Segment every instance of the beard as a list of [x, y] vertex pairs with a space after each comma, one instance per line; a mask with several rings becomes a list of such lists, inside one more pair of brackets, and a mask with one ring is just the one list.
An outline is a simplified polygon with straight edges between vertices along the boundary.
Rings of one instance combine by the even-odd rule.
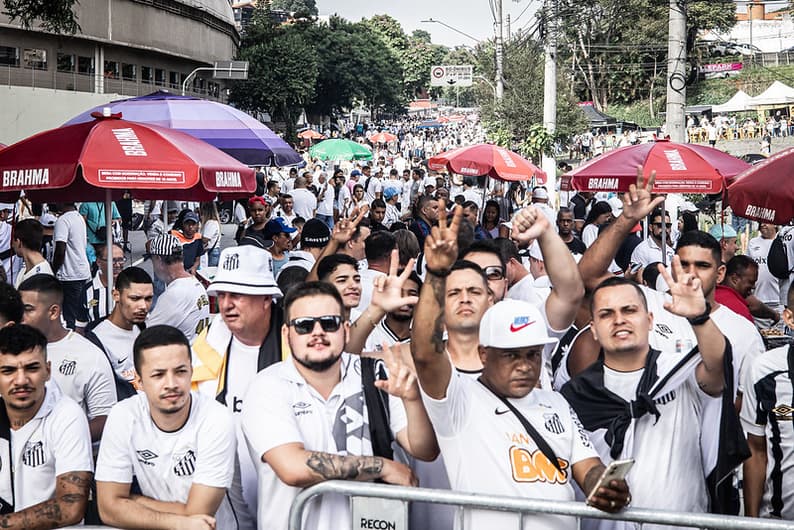
[[334, 366], [341, 357], [341, 352], [337, 354], [331, 354], [327, 359], [318, 360], [302, 359], [293, 352], [293, 357], [299, 364], [312, 371], [320, 373], [327, 371]]
[[413, 318], [413, 316], [412, 312], [409, 314], [394, 312], [395, 313], [390, 313], [389, 316], [396, 321], [401, 322], [410, 322]]

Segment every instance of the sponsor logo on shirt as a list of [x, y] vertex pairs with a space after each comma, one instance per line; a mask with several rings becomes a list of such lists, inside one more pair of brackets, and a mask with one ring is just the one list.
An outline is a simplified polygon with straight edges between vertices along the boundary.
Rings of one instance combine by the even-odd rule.
[[185, 477], [193, 475], [195, 468], [196, 456], [194, 450], [188, 450], [176, 463], [173, 468], [175, 474], [180, 477]]
[[60, 364], [58, 369], [60, 373], [66, 376], [69, 376], [74, 374], [76, 366], [76, 361], [72, 360], [64, 359]]
[[295, 417], [303, 415], [311, 414], [313, 411], [310, 404], [303, 402], [299, 402], [292, 405], [293, 410]]
[[560, 434], [566, 431], [557, 413], [550, 413], [543, 415], [545, 421], [544, 426], [549, 432], [556, 434]]
[[512, 473], [514, 481], [519, 482], [528, 482], [533, 483], [538, 482], [554, 484], [564, 484], [568, 482], [568, 474], [569, 462], [558, 457], [558, 462], [562, 471], [558, 470], [552, 463], [540, 450], [530, 451], [522, 447], [512, 446], [509, 451]]
[[786, 404], [782, 404], [775, 407], [772, 411], [775, 415], [777, 420], [791, 420], [794, 415], [794, 408]]
[[507, 413], [510, 412], [509, 409], [501, 410], [500, 411], [499, 407], [496, 407], [495, 412], [496, 415], [502, 415]]
[[23, 464], [30, 467], [38, 467], [46, 463], [46, 456], [44, 450], [42, 441], [26, 443], [23, 451], [22, 460]]
[[156, 465], [151, 461], [159, 457], [157, 454], [150, 450], [146, 449], [147, 450], [140, 450], [136, 452], [138, 456], [138, 461], [143, 464], [150, 466]]

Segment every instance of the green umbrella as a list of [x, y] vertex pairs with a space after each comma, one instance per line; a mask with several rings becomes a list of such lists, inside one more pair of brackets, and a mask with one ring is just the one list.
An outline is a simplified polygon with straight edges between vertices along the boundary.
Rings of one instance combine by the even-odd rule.
[[329, 139], [318, 143], [309, 149], [310, 156], [324, 160], [370, 160], [373, 158], [372, 153], [367, 147], [353, 141], [345, 139]]

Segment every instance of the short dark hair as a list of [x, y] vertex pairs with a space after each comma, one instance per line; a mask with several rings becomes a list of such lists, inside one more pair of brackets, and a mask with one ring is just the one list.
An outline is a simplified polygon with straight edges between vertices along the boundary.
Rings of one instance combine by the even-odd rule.
[[466, 251], [464, 256], [470, 253], [476, 252], [489, 253], [498, 257], [503, 270], [506, 270], [506, 260], [499, 245], [493, 240], [484, 239], [475, 241], [470, 245]]
[[340, 315], [344, 314], [344, 305], [341, 296], [335, 287], [327, 282], [315, 281], [304, 282], [295, 286], [289, 290], [284, 298], [283, 303], [285, 321], [290, 321], [290, 310], [295, 301], [310, 296], [330, 296], [338, 303], [340, 310]]
[[563, 206], [559, 208], [557, 215], [557, 221], [559, 221], [562, 214], [569, 214], [573, 215], [573, 214], [572, 210], [568, 207]]
[[385, 231], [378, 231], [370, 234], [365, 241], [365, 256], [368, 261], [373, 262], [388, 259], [391, 253], [396, 247], [396, 239], [392, 233]]
[[680, 235], [676, 248], [676, 252], [680, 249], [689, 246], [695, 246], [711, 250], [712, 256], [718, 268], [722, 262], [722, 255], [720, 243], [712, 236], [709, 233], [698, 230], [691, 230]]
[[18, 289], [20, 293], [24, 291], [31, 291], [45, 294], [52, 297], [57, 305], [62, 306], [64, 295], [62, 284], [53, 276], [48, 274], [37, 274], [25, 280], [19, 285]]
[[462, 208], [467, 209], [474, 209], [479, 210], [479, 205], [475, 202], [471, 200], [467, 200], [463, 202], [462, 207]]
[[458, 255], [459, 260], [466, 253], [475, 240], [475, 229], [474, 224], [464, 219], [462, 219], [459, 226], [459, 230], [457, 240], [459, 250]]
[[611, 277], [601, 282], [592, 292], [590, 298], [590, 311], [593, 315], [595, 297], [597, 292], [602, 289], [618, 286], [628, 285], [634, 288], [639, 296], [643, 306], [647, 312], [648, 308], [647, 300], [642, 290], [637, 283], [626, 278], [615, 276], [616, 277]]
[[371, 202], [370, 207], [370, 211], [376, 208], [386, 208], [386, 204], [384, 200], [382, 199], [376, 199]]
[[24, 248], [31, 250], [40, 251], [42, 247], [43, 233], [43, 226], [37, 219], [24, 219], [15, 224], [13, 239], [18, 239]]
[[296, 266], [286, 267], [281, 269], [277, 277], [277, 284], [282, 293], [287, 293], [295, 286], [300, 284], [305, 281], [309, 273], [304, 267]]
[[401, 266], [405, 266], [411, 258], [417, 258], [421, 251], [416, 234], [404, 228], [396, 230], [392, 231], [393, 236], [394, 235], [399, 254], [399, 261]]
[[664, 211], [659, 207], [660, 208], [655, 208], [652, 212], [650, 217], [651, 221], [657, 217], [667, 218], [671, 217], [668, 211]]
[[24, 307], [19, 292], [12, 286], [5, 282], [0, 282], [0, 318], [3, 318], [7, 322], [21, 323], [24, 313]]
[[37, 329], [31, 326], [23, 324], [17, 324], [12, 326], [6, 326], [0, 330], [0, 353], [4, 354], [17, 355], [37, 347], [41, 348], [46, 360], [46, 355], [47, 339], [43, 333]]
[[488, 280], [483, 269], [477, 264], [471, 261], [463, 259], [458, 259], [453, 265], [450, 269], [450, 273], [457, 271], [466, 270], [471, 270], [478, 274], [482, 278], [484, 287], [488, 288]]
[[[418, 285], [420, 292], [422, 287], [423, 283], [423, 282], [421, 278], [415, 270], [411, 270], [411, 271], [407, 279], [414, 282]], [[404, 270], [402, 268], [398, 270], [398, 275], [403, 274]]]
[[750, 257], [745, 255], [736, 255], [728, 261], [726, 265], [726, 278], [731, 275], [734, 274], [741, 276], [749, 268], [758, 268], [758, 264]]
[[134, 366], [137, 373], [141, 375], [141, 367], [143, 360], [143, 351], [154, 347], [174, 345], [183, 345], [186, 349], [188, 353], [188, 359], [191, 360], [191, 350], [189, 341], [179, 329], [169, 325], [156, 325], [147, 328], [140, 332], [133, 344], [133, 356]]
[[114, 287], [120, 292], [130, 287], [132, 283], [141, 284], [152, 284], [153, 282], [151, 277], [148, 272], [141, 268], [133, 265], [122, 270], [118, 275]]
[[350, 255], [338, 253], [325, 256], [319, 263], [317, 269], [318, 278], [322, 281], [325, 281], [339, 266], [344, 264], [352, 266], [357, 271], [359, 270], [358, 261]]

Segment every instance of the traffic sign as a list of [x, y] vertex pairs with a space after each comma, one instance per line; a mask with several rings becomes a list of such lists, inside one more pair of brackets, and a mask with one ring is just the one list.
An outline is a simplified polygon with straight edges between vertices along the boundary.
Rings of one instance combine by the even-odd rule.
[[461, 86], [463, 87], [472, 86], [473, 82], [473, 65], [439, 65], [431, 67], [431, 86]]

